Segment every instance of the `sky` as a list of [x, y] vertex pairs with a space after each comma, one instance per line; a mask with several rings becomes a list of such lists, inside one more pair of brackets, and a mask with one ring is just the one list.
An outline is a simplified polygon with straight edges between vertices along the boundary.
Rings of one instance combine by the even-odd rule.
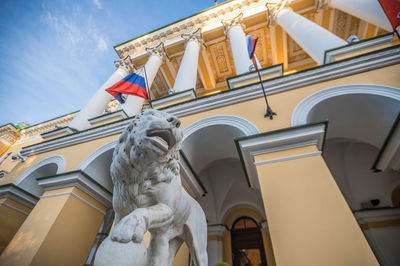
[[145, 1], [131, 0], [0, 0], [0, 126], [9, 123], [25, 122], [32, 125], [79, 110], [83, 107], [90, 98], [115, 70], [114, 63], [118, 58], [113, 46], [203, 10], [214, 5], [214, 0], [195, 0], [189, 1], [167, 0], [151, 0]]

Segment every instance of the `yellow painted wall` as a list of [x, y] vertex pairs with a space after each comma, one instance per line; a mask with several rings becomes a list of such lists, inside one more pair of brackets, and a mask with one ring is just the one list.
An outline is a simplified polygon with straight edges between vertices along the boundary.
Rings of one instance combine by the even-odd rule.
[[[62, 195], [54, 197], [40, 199], [38, 203], [32, 211], [28, 218], [18, 231], [13, 239], [0, 258], [0, 265], [81, 265], [85, 262], [96, 236], [104, 215], [81, 201], [72, 195]], [[75, 188], [69, 190], [82, 197], [83, 192]], [[93, 204], [95, 200], [86, 195], [84, 200], [89, 200]], [[105, 207], [98, 203], [96, 203], [105, 212]], [[43, 195], [51, 195], [51, 192], [47, 192]]]
[[0, 255], [11, 240], [15, 234], [27, 217], [28, 216], [9, 207], [12, 207], [17, 209], [30, 214], [31, 209], [13, 200], [6, 198], [2, 198], [4, 199], [0, 199]]
[[400, 65], [395, 65], [350, 76], [323, 82], [268, 96], [269, 102], [273, 110], [278, 114], [273, 120], [265, 119], [264, 116], [266, 109], [264, 98], [260, 98], [207, 111], [183, 117], [181, 117], [182, 126], [185, 127], [203, 118], [218, 115], [235, 115], [247, 119], [256, 125], [261, 132], [265, 132], [283, 128], [289, 127], [293, 110], [301, 100], [314, 93], [320, 90], [336, 86], [350, 84], [376, 84], [396, 87], [400, 87]]
[[16, 165], [12, 172], [5, 177], [2, 184], [7, 184], [12, 182], [31, 167], [45, 159], [56, 155], [60, 155], [64, 157], [66, 162], [65, 172], [76, 170], [78, 167], [89, 155], [102, 146], [108, 143], [117, 139], [120, 135], [114, 135], [110, 136], [83, 143], [44, 153], [33, 156], [28, 157], [25, 162], [11, 162], [16, 164]]
[[[400, 65], [394, 65], [354, 75], [307, 86], [268, 96], [268, 98], [273, 110], [278, 114], [273, 120], [265, 119], [264, 116], [266, 108], [264, 99], [262, 97], [252, 100], [190, 115], [184, 117], [180, 117], [183, 128], [203, 118], [218, 115], [235, 115], [246, 119], [255, 124], [261, 132], [265, 132], [283, 128], [289, 127], [293, 110], [301, 100], [313, 93], [320, 90], [340, 85], [351, 84], [376, 84], [396, 87], [400, 87]], [[10, 174], [6, 176], [0, 184], [5, 184], [10, 183], [14, 180], [30, 167], [44, 159], [56, 155], [61, 155], [65, 157], [66, 161], [66, 167], [65, 171], [71, 171], [76, 169], [81, 162], [97, 149], [103, 145], [117, 139], [120, 135], [111, 136], [72, 146], [29, 157], [24, 163], [8, 160], [1, 165], [1, 169], [9, 170]], [[18, 151], [23, 147], [39, 142], [36, 140], [31, 143], [24, 143], [21, 145], [14, 145], [11, 150]]]
[[190, 256], [188, 247], [187, 246], [184, 242], [178, 251], [178, 252], [173, 262], [172, 266], [188, 266], [189, 264], [189, 260]]
[[275, 258], [277, 265], [379, 265], [345, 200], [325, 163], [320, 155], [266, 164], [257, 166], [262, 196], [267, 216]]

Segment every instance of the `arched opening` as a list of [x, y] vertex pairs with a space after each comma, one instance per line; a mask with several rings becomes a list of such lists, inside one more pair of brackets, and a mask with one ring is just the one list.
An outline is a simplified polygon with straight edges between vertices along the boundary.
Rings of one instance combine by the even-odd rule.
[[116, 141], [113, 141], [99, 148], [95, 151], [79, 165], [78, 170], [81, 170], [87, 174], [97, 182], [105, 188], [111, 192], [113, 191], [113, 186], [110, 174], [110, 166], [112, 161], [112, 157]]
[[[303, 100], [296, 108], [292, 116], [292, 126], [325, 120], [329, 121], [323, 155], [324, 159], [341, 191], [354, 214], [364, 229], [364, 233], [380, 263], [384, 264], [398, 259], [397, 252], [393, 252], [400, 243], [394, 235], [398, 234], [396, 227], [371, 227], [369, 223], [382, 224], [393, 216], [400, 214], [400, 209], [396, 209], [392, 197], [393, 183], [400, 179], [400, 173], [391, 169], [381, 172], [376, 172], [371, 169], [400, 111], [400, 89], [377, 85], [344, 85], [323, 90], [313, 94]], [[374, 217], [372, 221], [369, 217]]]
[[37, 178], [55, 175], [63, 172], [65, 167], [65, 159], [61, 156], [54, 156], [45, 159], [36, 164], [25, 172], [18, 178], [13, 183], [28, 192], [38, 197], [40, 197], [43, 193], [43, 188], [38, 185]]
[[182, 149], [193, 169], [208, 192], [205, 196], [196, 198], [205, 212], [209, 226], [210, 224], [222, 224], [223, 215], [233, 206], [243, 205], [252, 206], [263, 213], [263, 205], [259, 191], [255, 191], [249, 188], [246, 177], [235, 146], [234, 139], [240, 137], [259, 133], [258, 129], [251, 123], [243, 118], [232, 116], [215, 116], [200, 120], [185, 128]]
[[267, 265], [264, 249], [262, 235], [257, 223], [251, 218], [246, 216], [242, 216], [235, 221], [231, 229], [231, 234], [232, 260], [234, 266]]

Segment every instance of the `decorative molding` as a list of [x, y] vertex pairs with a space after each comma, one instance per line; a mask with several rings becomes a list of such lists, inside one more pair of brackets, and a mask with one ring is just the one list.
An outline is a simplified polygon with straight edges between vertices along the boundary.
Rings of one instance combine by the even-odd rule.
[[129, 117], [125, 112], [125, 111], [121, 109], [113, 112], [104, 114], [90, 119], [88, 120], [91, 125], [97, 124], [98, 123], [105, 122], [108, 120], [116, 118], [125, 119]]
[[218, 116], [213, 116], [201, 119], [191, 124], [184, 129], [184, 137], [182, 143], [191, 135], [197, 131], [203, 128], [215, 125], [225, 125], [232, 126], [242, 131], [245, 136], [253, 135], [260, 133], [259, 129], [255, 125], [249, 121], [243, 118], [237, 116], [225, 115], [220, 115]]
[[312, 152], [295, 155], [278, 158], [274, 159], [266, 160], [254, 163], [255, 166], [271, 163], [285, 161], [290, 160], [307, 157], [318, 155], [320, 155], [323, 153], [320, 151], [316, 152]]
[[159, 44], [153, 47], [147, 48], [145, 49], [147, 54], [150, 56], [153, 55], [155, 55], [159, 57], [163, 60], [165, 56], [169, 59], [168, 55], [165, 50], [163, 41], [162, 43], [161, 41]]
[[268, 27], [270, 26], [274, 26], [276, 21], [276, 18], [278, 14], [282, 9], [286, 8], [289, 3], [296, 1], [294, 0], [279, 0], [277, 1], [268, 1], [265, 5], [265, 6], [267, 10], [267, 23]]
[[92, 153], [82, 162], [80, 164], [76, 170], [80, 170], [85, 171], [86, 167], [88, 167], [94, 160], [105, 152], [109, 150], [114, 149], [117, 142], [117, 140], [114, 140], [104, 145], [97, 149]]
[[38, 182], [41, 187], [46, 191], [52, 190], [69, 187], [76, 187], [104, 205], [105, 207], [110, 208], [112, 207], [112, 193], [98, 183], [85, 173], [79, 170], [48, 177], [38, 178]]
[[400, 90], [397, 88], [386, 86], [381, 85], [365, 84], [351, 84], [347, 85], [337, 86], [321, 90], [314, 93], [303, 99], [295, 108], [292, 114], [291, 123], [292, 126], [296, 126], [306, 124], [309, 114], [314, 107], [321, 102], [330, 98], [342, 95], [355, 94], [366, 94], [377, 95], [391, 98], [400, 101]]
[[59, 135], [64, 134], [70, 134], [76, 132], [75, 130], [69, 127], [64, 127], [62, 128], [58, 128], [54, 130], [43, 133], [41, 135], [42, 138], [45, 139]]
[[223, 19], [222, 18], [221, 23], [223, 26], [226, 38], [227, 36], [228, 38], [228, 32], [233, 26], [237, 25], [241, 26], [244, 31], [246, 27], [243, 22], [243, 12], [240, 12], [240, 13], [233, 17], [234, 18]]
[[191, 40], [193, 40], [199, 42], [201, 44], [205, 43], [204, 42], [202, 38], [201, 28], [199, 28], [195, 31], [190, 33], [185, 33], [181, 35], [181, 38], [185, 40], [185, 43]]
[[180, 150], [180, 162], [181, 178], [182, 182], [187, 190], [191, 193], [192, 196], [196, 198], [197, 197], [205, 196], [206, 193], [207, 195], [207, 191], [197, 176], [195, 172], [189, 163], [187, 159], [182, 150]]
[[86, 130], [62, 137], [54, 139], [40, 143], [25, 147], [22, 149], [21, 154], [24, 156], [30, 156], [70, 146], [105, 137], [122, 133], [123, 129], [129, 124], [131, 118], [104, 125]]
[[122, 68], [126, 70], [127, 72], [131, 73], [136, 68], [134, 64], [132, 59], [131, 59], [130, 55], [129, 55], [124, 58], [118, 61], [114, 61], [114, 64], [116, 68]]
[[[249, 187], [259, 189], [258, 175], [256, 167], [257, 165], [292, 159], [321, 154], [323, 147], [327, 124], [327, 122], [320, 122], [301, 126], [288, 128], [270, 132], [263, 133], [251, 136], [239, 138], [235, 140], [236, 146], [248, 181]], [[310, 153], [302, 154], [264, 161], [256, 163], [253, 158], [257, 155], [264, 154], [301, 147], [309, 146], [315, 144], [319, 151]]]
[[62, 196], [67, 195], [71, 195], [73, 196], [84, 203], [85, 204], [91, 207], [102, 214], [105, 215], [106, 213], [102, 210], [92, 204], [79, 196], [72, 192], [67, 192], [63, 193], [60, 193], [48, 195], [42, 196], [39, 198], [48, 198]]
[[[306, 86], [352, 75], [400, 63], [400, 44], [389, 48], [348, 59], [342, 61], [316, 67], [281, 77], [268, 80], [263, 82], [265, 88], [268, 95], [287, 91]], [[260, 84], [252, 84], [244, 87], [200, 98], [164, 108], [162, 110], [174, 115], [180, 117], [189, 115], [221, 107], [263, 97], [263, 95]], [[127, 126], [131, 118], [101, 126], [77, 133], [28, 146], [23, 148], [21, 152], [22, 156], [29, 156], [97, 139], [116, 134], [120, 134], [125, 126]]]
[[399, 113], [390, 130], [386, 138], [372, 167], [373, 170], [377, 171], [384, 171], [390, 168], [396, 171], [400, 172], [400, 157], [399, 159], [400, 151], [400, 113]]
[[14, 185], [19, 185], [22, 181], [35, 171], [43, 166], [53, 163], [57, 165], [57, 171], [56, 173], [58, 174], [63, 172], [65, 168], [66, 162], [64, 157], [60, 155], [57, 155], [44, 159], [31, 167], [27, 170], [14, 181]]
[[216, 224], [212, 225], [208, 225], [207, 228], [207, 235], [209, 236], [214, 235], [212, 236], [217, 236], [222, 237], [229, 231], [227, 226], [223, 224]]
[[174, 93], [154, 100], [151, 100], [150, 103], [153, 108], [160, 108], [165, 107], [169, 105], [176, 104], [177, 102], [188, 101], [186, 100], [196, 99], [197, 97], [196, 93], [194, 89], [190, 89], [183, 91]]
[[395, 220], [400, 220], [400, 208], [376, 208], [378, 209], [363, 210], [354, 212], [354, 215], [356, 219], [359, 224], [364, 224], [374, 222], [386, 221]]
[[8, 198], [17, 202], [27, 207], [32, 209], [36, 204], [39, 199], [39, 198], [19, 187], [14, 184], [7, 184], [5, 185], [1, 185], [0, 188], [0, 198]]
[[[259, 77], [257, 71], [251, 71], [253, 72], [246, 73], [239, 75], [233, 77], [227, 78], [228, 87], [231, 89], [239, 88], [248, 85], [252, 84], [259, 83]], [[279, 64], [260, 69], [259, 71], [261, 78], [264, 81], [272, 78], [281, 77], [283, 74], [283, 64]]]
[[[230, 18], [237, 14], [237, 10], [242, 10], [244, 18], [251, 17], [266, 11], [265, 9], [263, 1], [248, 0], [238, 0], [234, 1], [227, 1], [214, 7], [185, 18], [143, 35], [137, 38], [132, 39], [113, 47], [121, 58], [128, 55], [134, 56], [134, 59], [141, 57], [146, 54], [144, 53], [145, 47], [153, 46], [160, 42], [164, 42], [167, 47], [174, 45], [178, 42], [182, 41], [181, 35], [195, 30], [198, 28], [202, 28], [202, 32], [211, 32], [217, 30], [222, 29], [221, 18]], [[253, 12], [255, 9], [256, 13]]]
[[384, 35], [378, 36], [374, 38], [367, 39], [345, 45], [346, 46], [339, 47], [325, 51], [324, 58], [324, 64], [331, 63], [338, 60], [335, 58], [344, 56], [351, 57], [352, 54], [358, 54], [363, 51], [375, 49], [376, 50], [384, 48], [390, 46], [392, 43], [393, 37], [393, 33], [389, 33]]
[[[400, 44], [399, 45], [389, 48], [330, 64], [316, 67], [281, 77], [265, 81], [263, 83], [267, 95], [274, 94], [330, 80], [344, 77], [375, 69], [392, 65], [400, 62]], [[199, 98], [195, 101], [191, 101], [162, 109], [165, 111], [179, 117], [201, 112], [220, 107], [246, 101], [264, 96], [260, 84], [252, 84], [247, 86], [233, 90], [205, 97]]]
[[30, 214], [26, 212], [15, 207], [3, 202], [0, 202], [0, 205], [2, 205], [13, 210], [18, 212], [27, 216]]

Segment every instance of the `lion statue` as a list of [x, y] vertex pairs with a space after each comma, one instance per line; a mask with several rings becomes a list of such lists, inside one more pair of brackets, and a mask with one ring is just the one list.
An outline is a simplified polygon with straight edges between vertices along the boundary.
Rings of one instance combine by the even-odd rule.
[[[186, 242], [195, 265], [204, 266], [208, 264], [206, 249], [207, 241], [207, 227], [205, 215], [199, 204], [189, 196], [182, 186], [180, 177], [179, 150], [183, 135], [178, 118], [157, 110], [146, 110], [136, 116], [125, 129], [119, 139], [114, 151], [111, 167], [111, 175], [114, 186], [113, 197], [113, 208], [115, 212], [114, 228], [111, 237], [105, 245], [118, 245], [129, 244], [132, 251], [130, 265], [171, 265], [178, 250], [184, 241]], [[95, 265], [108, 265], [101, 262], [105, 248], [100, 247], [96, 255]], [[143, 236], [148, 230], [151, 234], [151, 239], [147, 252], [143, 243]], [[139, 258], [145, 256], [147, 253], [147, 259]], [[118, 252], [112, 252], [115, 257]], [[126, 249], [123, 254], [127, 254]]]

